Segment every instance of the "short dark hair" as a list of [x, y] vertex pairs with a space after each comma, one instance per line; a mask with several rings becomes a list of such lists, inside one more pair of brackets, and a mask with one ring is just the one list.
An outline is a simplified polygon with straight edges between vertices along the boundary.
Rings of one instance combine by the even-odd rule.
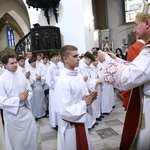
[[48, 55], [43, 55], [43, 59], [48, 58], [49, 59]]
[[17, 57], [17, 61], [19, 61], [23, 59], [25, 60], [26, 59], [22, 56], [18, 56], [20, 57]]
[[92, 59], [90, 60], [95, 61], [95, 59], [94, 55], [89, 52], [90, 53], [85, 53], [87, 54], [83, 57], [87, 58]]
[[7, 54], [3, 54], [1, 58], [1, 62], [4, 64], [7, 64], [9, 59], [12, 58], [16, 58], [16, 55], [11, 53], [5, 53]]
[[33, 57], [28, 60], [29, 64], [33, 63], [31, 62], [36, 62], [36, 59]]
[[64, 45], [60, 51], [60, 55], [63, 62], [63, 57], [66, 56], [68, 56], [70, 51], [77, 51], [78, 50], [77, 47], [76, 47], [72, 45], [65, 45], [65, 47]]
[[37, 53], [36, 57], [37, 56], [42, 56], [42, 54], [41, 53]]
[[56, 50], [51, 49], [49, 53], [49, 57], [50, 59], [55, 56], [58, 56], [58, 52], [54, 51]]

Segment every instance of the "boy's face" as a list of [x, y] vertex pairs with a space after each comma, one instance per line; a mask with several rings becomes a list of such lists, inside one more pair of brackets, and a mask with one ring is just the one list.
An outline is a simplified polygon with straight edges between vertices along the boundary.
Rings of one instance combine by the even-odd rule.
[[7, 64], [4, 64], [4, 67], [8, 70], [12, 72], [18, 71], [17, 70], [17, 68], [18, 66], [16, 58], [10, 58], [9, 57], [8, 62]]
[[97, 57], [93, 63], [94, 66], [97, 66], [98, 64], [98, 60]]
[[36, 61], [32, 62], [29, 64], [34, 68], [36, 68]]
[[86, 59], [85, 57], [85, 62], [89, 67], [91, 65], [92, 61], [91, 59], [87, 57]]
[[75, 67], [78, 67], [79, 63], [79, 59], [80, 61], [78, 51], [70, 51], [68, 57], [64, 57], [64, 63], [65, 67], [71, 70], [74, 70]]
[[37, 60], [40, 61], [42, 60], [42, 56], [38, 55], [37, 56]]
[[28, 58], [32, 58], [32, 52], [28, 52], [27, 55]]
[[43, 64], [47, 64], [49, 60], [48, 58], [44, 58], [43, 60]]
[[25, 60], [24, 59], [20, 59], [22, 60], [18, 61], [19, 66], [24, 67], [25, 65]]
[[59, 56], [57, 55], [56, 55], [52, 57], [51, 60], [53, 63], [57, 64], [59, 60]]

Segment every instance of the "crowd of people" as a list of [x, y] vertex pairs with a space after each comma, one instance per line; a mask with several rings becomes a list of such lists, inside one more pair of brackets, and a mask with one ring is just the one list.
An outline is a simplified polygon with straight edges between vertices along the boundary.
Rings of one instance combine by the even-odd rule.
[[[28, 51], [26, 57], [20, 54], [16, 57], [16, 55], [9, 53], [2, 55], [0, 62], [0, 107], [3, 111], [3, 115], [5, 132], [3, 130], [2, 120], [0, 117], [0, 144], [3, 150], [6, 148], [6, 150], [38, 150], [38, 130], [35, 121], [43, 117], [49, 117], [50, 126], [58, 130], [57, 143], [57, 150], [92, 150], [92, 147], [88, 131], [100, 122], [103, 117], [103, 113], [109, 115], [115, 106], [114, 95], [114, 87], [123, 91], [123, 105], [127, 111], [120, 146], [120, 150], [126, 150], [130, 149], [137, 150], [150, 150], [150, 136], [149, 131], [150, 119], [149, 115], [150, 109], [150, 90], [149, 86], [150, 60], [150, 43], [149, 39], [150, 33], [150, 16], [146, 9], [143, 12], [137, 13], [135, 22], [134, 33], [136, 34], [138, 41], [133, 45], [129, 49], [126, 61], [120, 48], [116, 49], [116, 55], [107, 50], [106, 52], [92, 48], [91, 52], [87, 52], [83, 55], [79, 56], [78, 48], [72, 45], [64, 45], [59, 52], [51, 50], [48, 56], [41, 53], [36, 54], [36, 58], [32, 56], [32, 52]], [[144, 2], [147, 7], [143, 7], [144, 9], [149, 7], [149, 2]], [[47, 98], [47, 93], [50, 96]]]
[[[20, 52], [17, 57], [10, 53], [3, 55], [0, 62], [0, 68], [1, 74], [0, 78], [1, 82], [0, 89], [2, 91], [0, 95], [1, 100], [0, 103], [0, 107], [3, 111], [3, 115], [5, 127], [5, 134], [6, 149], [13, 150], [14, 146], [16, 150], [23, 149], [37, 149], [38, 145], [38, 131], [36, 125], [37, 120], [43, 117], [48, 117], [50, 126], [58, 131], [58, 150], [69, 150], [74, 144], [74, 150], [76, 150], [78, 146], [86, 145], [87, 149], [92, 149], [90, 140], [89, 139], [88, 130], [99, 124], [104, 115], [109, 115], [115, 106], [114, 93], [114, 85], [103, 82], [101, 71], [105, 69], [105, 65], [98, 60], [100, 60], [99, 56], [100, 50], [92, 47], [91, 52], [87, 51], [84, 55], [80, 56], [79, 55], [77, 47], [70, 45], [65, 45], [60, 51], [50, 50], [49, 55], [45, 55], [42, 53], [38, 53], [33, 55], [31, 51], [27, 51], [26, 57]], [[123, 91], [124, 96], [123, 105], [127, 111], [127, 109], [130, 93], [129, 91]], [[82, 137], [79, 136], [77, 141], [77, 132], [84, 132], [83, 134], [86, 138], [85, 143], [75, 143]], [[119, 47], [113, 55], [123, 60], [124, 61], [123, 57], [119, 57], [120, 52], [118, 52]], [[20, 138], [20, 140], [12, 138], [15, 132]], [[30, 140], [24, 144], [22, 143], [25, 137], [28, 137]], [[64, 140], [64, 136], [66, 136], [70, 138]], [[4, 137], [1, 136], [3, 143], [4, 145]], [[137, 43], [140, 41], [141, 45], [144, 46], [140, 39]], [[74, 133], [72, 138], [68, 136]], [[33, 127], [28, 130], [29, 125]], [[1, 130], [2, 134], [0, 135], [4, 135], [3, 130]], [[5, 79], [9, 77], [9, 81]], [[30, 118], [30, 121], [25, 120]], [[65, 144], [66, 142], [71, 144]], [[132, 55], [127, 56], [131, 57]], [[24, 115], [24, 118], [21, 116]]]
[[[79, 102], [85, 98], [85, 101], [88, 100], [88, 94], [94, 93], [94, 102], [88, 102], [88, 106], [84, 105], [88, 110], [88, 114], [85, 110], [84, 114], [87, 118], [83, 121], [85, 122], [88, 129], [94, 128], [95, 125], [98, 125], [100, 120], [105, 116], [102, 114], [109, 115], [113, 109], [115, 105], [114, 98], [114, 91], [113, 86], [101, 83], [99, 79], [100, 74], [98, 69], [103, 67], [101, 63], [98, 60], [97, 51], [90, 52], [86, 52], [82, 58], [80, 57], [76, 47], [69, 45], [63, 47], [59, 52], [51, 49], [48, 56], [41, 53], [37, 53], [34, 57], [31, 51], [27, 51], [26, 57], [20, 52], [17, 57], [11, 53], [5, 54], [1, 57], [1, 75], [0, 79], [4, 80], [1, 84], [1, 91], [5, 91], [0, 94], [1, 102], [0, 100], [1, 105], [0, 106], [3, 111], [4, 123], [6, 125], [8, 121], [8, 128], [5, 127], [5, 139], [6, 143], [12, 143], [6, 145], [6, 149], [13, 149], [15, 146], [15, 150], [19, 149], [20, 146], [24, 148], [31, 149], [36, 149], [31, 146], [30, 141], [36, 147], [38, 142], [37, 141], [37, 128], [34, 122], [43, 117], [49, 117], [49, 122], [51, 127], [55, 129], [61, 130], [62, 125], [60, 125], [60, 121], [76, 123], [76, 121], [61, 117], [60, 120], [59, 111], [61, 106], [58, 100], [61, 94], [56, 94], [57, 88], [62, 88], [62, 93], [66, 87], [64, 82], [59, 84], [55, 81], [60, 78], [61, 74], [66, 70], [64, 57], [66, 58], [71, 53], [70, 51], [76, 52], [76, 64], [69, 64], [75, 72], [73, 73], [73, 77], [78, 74], [83, 81], [84, 85], [80, 90], [80, 95], [73, 93], [75, 92], [74, 84], [71, 90], [74, 90], [70, 93], [75, 95], [74, 99], [78, 95]], [[25, 119], [26, 119], [30, 116], [31, 122], [28, 123], [32, 125], [35, 130], [33, 133], [33, 131], [25, 133], [25, 128], [23, 124], [25, 124], [27, 131], [29, 127], [26, 123], [28, 121], [21, 118], [22, 113], [22, 109], [26, 111], [24, 115]], [[23, 146], [22, 141], [27, 133], [31, 135], [35, 134], [34, 141], [30, 140]], [[13, 133], [9, 124], [13, 124], [14, 128], [14, 131], [19, 137], [20, 134], [20, 141], [16, 140], [15, 142], [11, 133]], [[13, 118], [8, 118], [7, 113], [13, 113], [10, 115], [15, 117]], [[21, 134], [19, 127], [21, 128], [24, 134]], [[25, 94], [23, 98], [19, 96], [24, 93]], [[69, 80], [64, 77], [63, 81]], [[22, 89], [22, 84], [25, 84], [24, 88]], [[9, 76], [9, 81], [5, 79]], [[73, 119], [76, 114], [72, 114]], [[71, 113], [77, 113], [77, 110], [75, 111]], [[77, 82], [78, 78], [73, 81]], [[72, 62], [68, 62], [66, 63], [73, 63], [74, 59]], [[48, 91], [46, 96], [45, 91]], [[55, 108], [55, 106], [59, 107], [60, 108]], [[19, 124], [18, 128], [15, 127]], [[63, 50], [68, 52], [62, 52]], [[82, 84], [79, 81], [78, 84]], [[81, 122], [78, 119], [77, 122]], [[17, 141], [19, 144], [16, 145]], [[66, 56], [61, 56], [65, 54]], [[77, 106], [79, 107], [77, 101]], [[69, 97], [72, 99], [72, 96]], [[73, 109], [69, 108], [73, 111]]]

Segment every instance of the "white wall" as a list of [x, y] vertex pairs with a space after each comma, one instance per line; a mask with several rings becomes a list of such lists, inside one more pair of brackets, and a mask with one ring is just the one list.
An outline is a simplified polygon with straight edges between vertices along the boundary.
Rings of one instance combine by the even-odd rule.
[[[58, 23], [56, 23], [53, 13], [52, 16], [50, 18], [50, 25], [59, 27], [61, 32], [62, 40], [62, 46], [70, 44], [75, 46], [78, 47], [79, 53], [85, 53], [85, 52], [90, 50], [94, 46], [94, 32], [93, 27], [91, 22], [92, 18], [92, 9], [91, 0], [61, 0], [60, 3], [59, 8], [59, 12]], [[48, 25], [47, 22], [45, 15], [44, 17], [44, 13], [42, 10], [38, 10], [31, 8], [29, 9], [28, 10], [29, 14], [31, 23], [31, 27], [33, 27], [32, 25], [36, 23], [38, 23], [42, 26], [44, 26]], [[89, 22], [91, 27], [89, 31], [89, 29]]]
[[83, 15], [84, 23], [84, 31], [85, 41], [86, 51], [91, 51], [91, 48], [94, 47], [95, 47], [94, 34], [94, 19], [92, 11], [92, 5], [91, 0], [82, 0], [83, 4], [83, 13], [84, 17]]

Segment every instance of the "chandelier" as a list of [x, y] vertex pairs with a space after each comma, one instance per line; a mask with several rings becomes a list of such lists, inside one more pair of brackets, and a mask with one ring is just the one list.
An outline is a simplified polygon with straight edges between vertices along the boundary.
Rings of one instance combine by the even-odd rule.
[[58, 23], [58, 13], [59, 15], [58, 10], [60, 0], [26, 0], [26, 2], [30, 9], [30, 7], [32, 7], [38, 9], [36, 10], [40, 9], [44, 10], [44, 14], [47, 19], [48, 24], [50, 25], [50, 22], [49, 13], [53, 12], [53, 13], [55, 17], [56, 22]]

